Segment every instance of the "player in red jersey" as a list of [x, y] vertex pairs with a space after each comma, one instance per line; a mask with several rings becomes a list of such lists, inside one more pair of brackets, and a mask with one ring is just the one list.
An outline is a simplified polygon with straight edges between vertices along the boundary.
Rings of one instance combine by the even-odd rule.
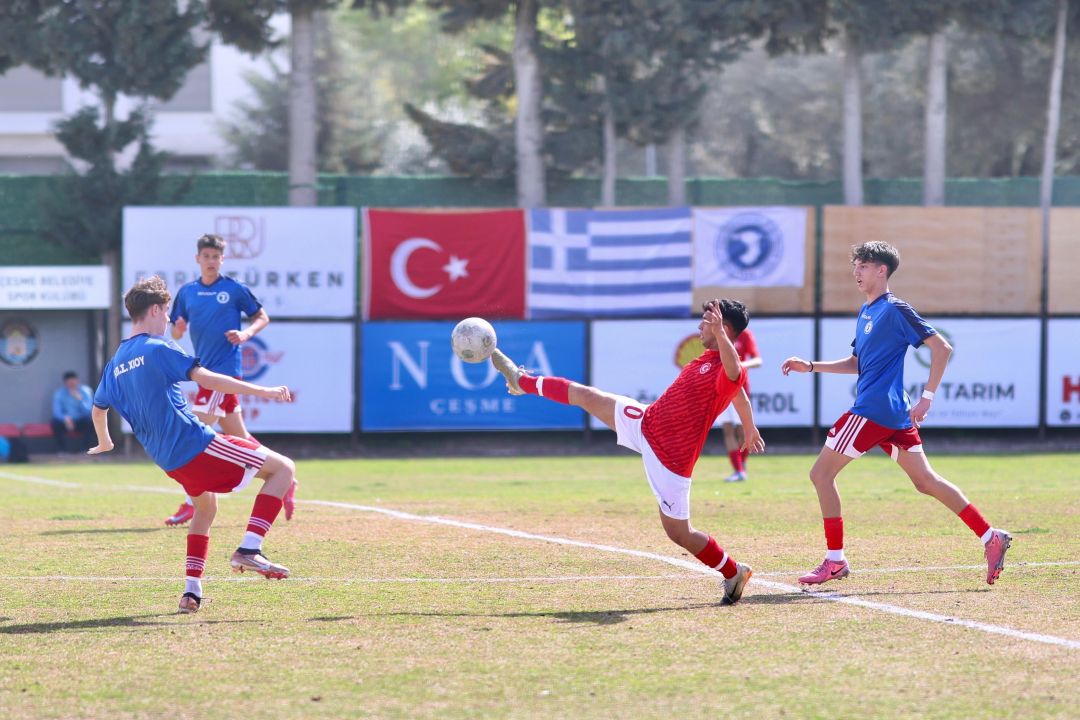
[[[739, 482], [747, 480], [746, 463], [749, 452], [743, 446], [743, 431], [741, 419], [736, 411], [734, 404], [730, 404], [720, 415], [720, 420], [726, 449], [734, 472], [726, 478], [724, 482]], [[742, 367], [748, 370], [762, 365], [763, 361], [757, 346], [756, 340], [748, 327], [734, 339], [734, 344]], [[744, 389], [749, 397], [750, 387], [748, 380]]]
[[743, 447], [751, 452], [762, 452], [765, 444], [755, 425], [745, 388], [747, 371], [741, 364], [733, 342], [742, 333], [750, 320], [744, 304], [731, 299], [718, 299], [705, 303], [699, 333], [706, 352], [688, 364], [655, 402], [646, 406], [629, 397], [613, 394], [563, 378], [530, 375], [497, 349], [492, 356], [493, 365], [506, 379], [509, 393], [517, 395], [529, 394], [580, 407], [617, 432], [617, 443], [642, 454], [645, 473], [659, 505], [661, 523], [669, 538], [708, 566], [718, 570], [724, 577], [724, 602], [731, 605], [739, 600], [753, 571], [749, 565], [735, 562], [713, 537], [690, 526], [689, 506], [691, 476], [713, 423], [724, 408], [734, 403], [744, 426]]

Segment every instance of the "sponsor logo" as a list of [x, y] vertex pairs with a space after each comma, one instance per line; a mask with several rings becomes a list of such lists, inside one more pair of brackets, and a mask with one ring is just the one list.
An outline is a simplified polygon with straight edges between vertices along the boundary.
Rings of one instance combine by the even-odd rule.
[[705, 348], [698, 334], [688, 336], [678, 343], [675, 350], [673, 361], [676, 367], [681, 369], [705, 352]]
[[280, 362], [285, 352], [273, 352], [261, 338], [253, 337], [241, 346], [241, 375], [243, 379], [250, 382], [257, 380], [267, 373], [272, 367]]
[[766, 216], [756, 212], [738, 213], [719, 229], [714, 248], [716, 258], [721, 268], [731, 277], [744, 281], [762, 280], [776, 270], [782, 260], [784, 250], [783, 235], [778, 225]]
[[1075, 380], [1066, 374], [1062, 379], [1062, 403], [1070, 403], [1075, 395], [1080, 399], [1080, 375]]
[[0, 327], [0, 360], [8, 365], [19, 367], [27, 365], [35, 359], [39, 350], [39, 343], [37, 333], [31, 324], [18, 320], [12, 320]]
[[214, 220], [215, 233], [222, 236], [226, 243], [228, 258], [243, 259], [250, 259], [260, 256], [264, 249], [266, 240], [265, 218], [259, 218], [237, 215], [217, 216]]

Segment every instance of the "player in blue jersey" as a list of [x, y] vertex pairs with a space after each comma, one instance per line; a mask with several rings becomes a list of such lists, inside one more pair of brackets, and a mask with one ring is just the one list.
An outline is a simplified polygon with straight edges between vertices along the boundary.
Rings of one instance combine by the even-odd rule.
[[[197, 241], [196, 261], [200, 268], [200, 278], [182, 286], [178, 292], [170, 314], [173, 339], [180, 340], [189, 327], [195, 352], [206, 369], [236, 378], [242, 376], [242, 367], [240, 346], [267, 326], [270, 320], [264, 308], [245, 285], [221, 273], [226, 247], [224, 240], [218, 235], [206, 234]], [[224, 434], [248, 439], [252, 437], [245, 425], [240, 404], [236, 394], [199, 388], [192, 409], [201, 421], [211, 426], [218, 422]], [[193, 512], [190, 498], [186, 498], [185, 503], [164, 522], [169, 526], [187, 523]], [[285, 505], [286, 520], [292, 519], [295, 487], [286, 494]], [[240, 330], [243, 314], [251, 320], [246, 330]]]
[[268, 560], [262, 552], [262, 540], [283, 506], [283, 497], [293, 484], [296, 468], [292, 460], [249, 439], [217, 434], [188, 410], [178, 383], [190, 379], [205, 388], [224, 393], [243, 393], [285, 402], [292, 401], [289, 388], [254, 385], [202, 367], [198, 358], [191, 357], [163, 335], [168, 323], [168, 305], [171, 298], [163, 280], [156, 276], [137, 282], [123, 297], [133, 323], [131, 336], [124, 340], [105, 368], [95, 394], [92, 418], [98, 441], [88, 454], [106, 453], [113, 448], [107, 422], [108, 408], [114, 408], [124, 417], [151, 458], [190, 495], [195, 505], [187, 540], [186, 585], [178, 607], [181, 613], [197, 612], [202, 600], [201, 579], [208, 550], [209, 530], [217, 510], [217, 494], [243, 489], [255, 476], [265, 481], [253, 507], [243, 540], [229, 561], [236, 572], [250, 570], [278, 580], [289, 576], [289, 569]]
[[[992, 528], [961, 490], [934, 471], [926, 458], [918, 428], [929, 412], [953, 348], [909, 305], [889, 292], [888, 279], [899, 266], [899, 251], [885, 242], [868, 242], [852, 248], [851, 260], [855, 282], [867, 298], [856, 322], [852, 355], [836, 361], [809, 361], [793, 356], [782, 364], [781, 372], [820, 372], [858, 374], [855, 403], [830, 429], [825, 445], [810, 472], [823, 516], [827, 548], [826, 559], [814, 570], [798, 579], [804, 584], [813, 585], [848, 576], [850, 570], [843, 551], [843, 524], [840, 499], [835, 482], [836, 475], [851, 461], [878, 445], [906, 472], [918, 491], [934, 497], [959, 516], [982, 541], [988, 567], [986, 582], [992, 585], [1003, 570], [1005, 554], [1013, 538], [1005, 531]], [[929, 376], [920, 400], [912, 406], [903, 386], [903, 368], [907, 347], [929, 346], [931, 357]]]

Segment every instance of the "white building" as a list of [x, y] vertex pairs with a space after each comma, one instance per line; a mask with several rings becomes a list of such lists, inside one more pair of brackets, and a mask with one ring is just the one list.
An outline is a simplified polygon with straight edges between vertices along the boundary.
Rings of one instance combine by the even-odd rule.
[[[206, 63], [192, 69], [178, 93], [168, 102], [153, 101], [155, 110], [152, 138], [155, 148], [173, 154], [173, 165], [202, 168], [214, 165], [216, 159], [228, 151], [219, 133], [218, 123], [233, 116], [236, 101], [253, 99], [250, 88], [244, 77], [250, 71], [268, 73], [267, 62], [262, 58], [253, 58], [229, 46], [213, 43]], [[28, 67], [15, 67], [0, 77], [0, 174], [45, 174], [62, 170], [65, 151], [53, 134], [53, 124], [84, 106], [96, 104], [94, 93], [82, 90], [75, 79], [50, 77]], [[117, 106], [117, 117], [124, 117], [138, 103], [122, 97]], [[288, 33], [288, 17], [282, 17], [276, 25], [279, 33]]]

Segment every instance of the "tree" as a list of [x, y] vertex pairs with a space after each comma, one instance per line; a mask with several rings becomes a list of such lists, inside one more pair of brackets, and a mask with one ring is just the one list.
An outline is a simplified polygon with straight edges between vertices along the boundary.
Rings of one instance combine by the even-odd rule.
[[[147, 204], [160, 200], [158, 181], [164, 158], [149, 143], [149, 115], [138, 110], [125, 120], [115, 117], [119, 95], [168, 99], [178, 90], [190, 69], [204, 60], [207, 47], [194, 39], [193, 31], [203, 20], [202, 5], [193, 2], [181, 10], [174, 0], [67, 2], [60, 0], [23, 0], [8, 5], [0, 16], [0, 27], [17, 28], [19, 34], [0, 33], [0, 55], [9, 66], [26, 64], [51, 75], [65, 75], [75, 78], [84, 89], [92, 89], [100, 100], [102, 109], [86, 108], [58, 124], [57, 138], [82, 167], [59, 180], [53, 193], [44, 199], [47, 226], [43, 234], [48, 241], [98, 253], [109, 268], [113, 283], [118, 282], [122, 208], [126, 205]], [[111, 347], [119, 343], [120, 327], [119, 307], [112, 303], [109, 310], [107, 341]], [[117, 159], [133, 142], [139, 145], [133, 161], [125, 171], [117, 167]]]

